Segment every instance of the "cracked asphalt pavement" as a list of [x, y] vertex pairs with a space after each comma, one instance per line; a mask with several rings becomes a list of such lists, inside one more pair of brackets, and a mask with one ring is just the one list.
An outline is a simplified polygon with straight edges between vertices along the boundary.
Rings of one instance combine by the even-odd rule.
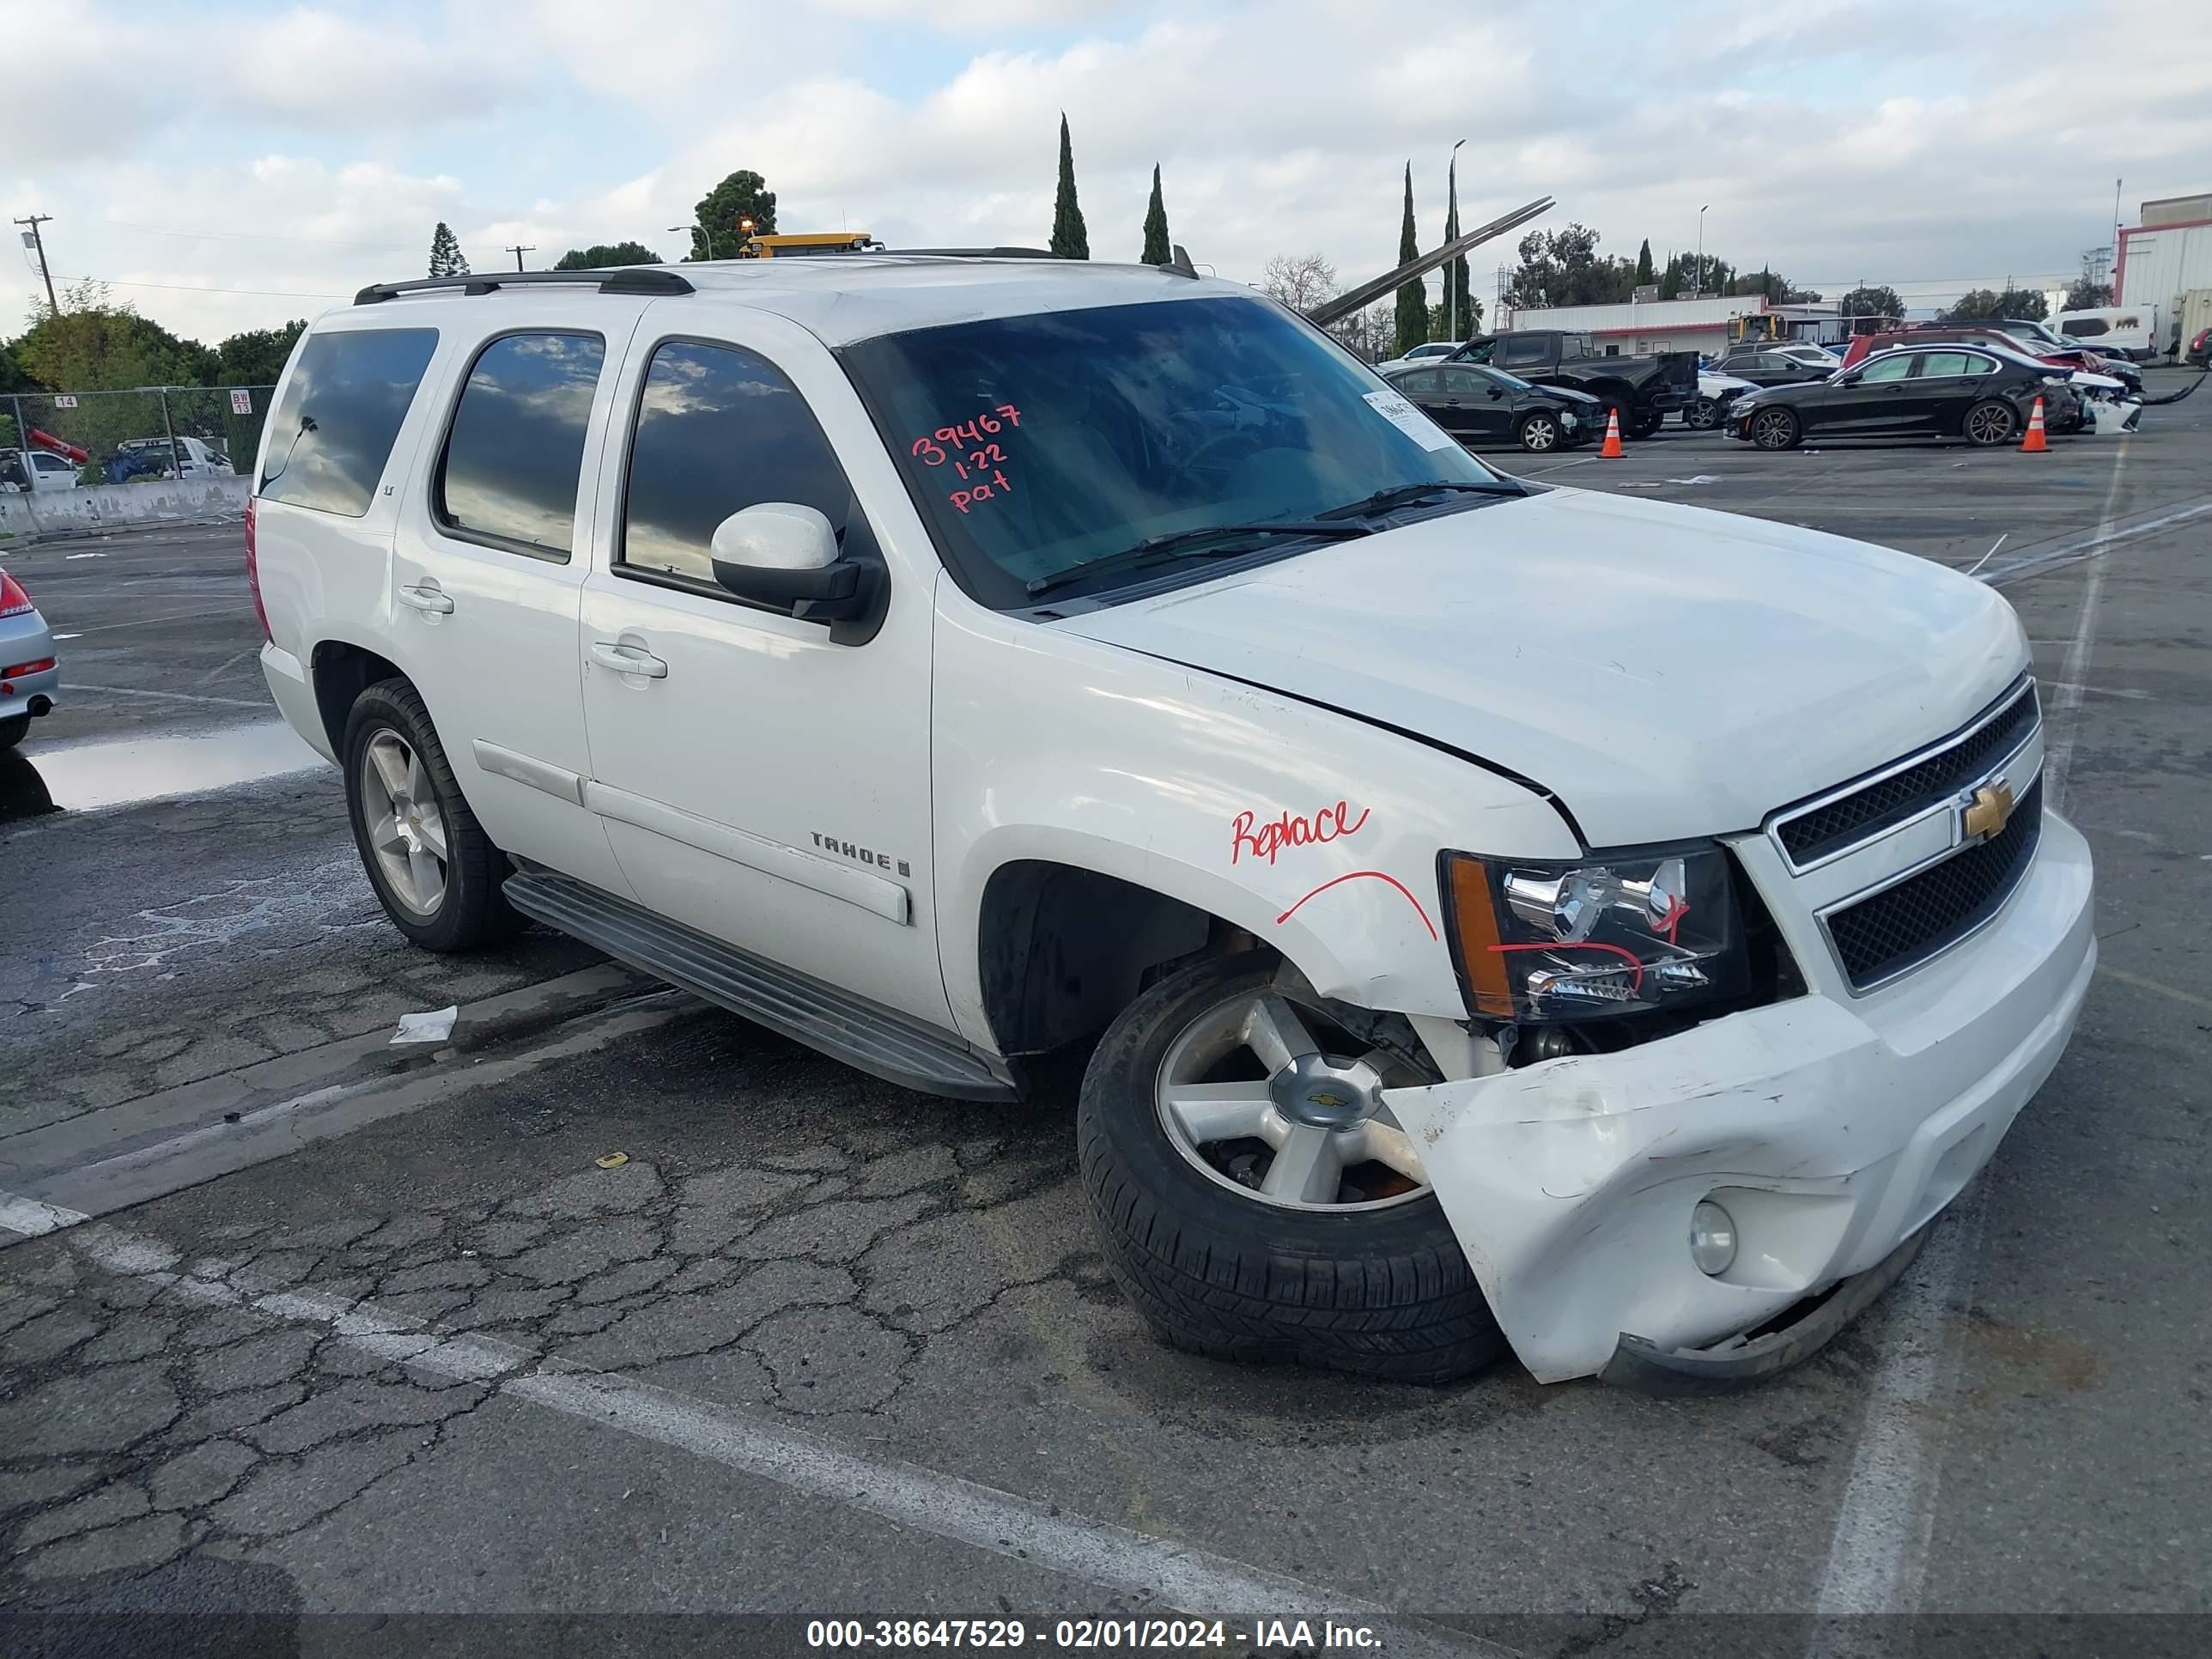
[[[2103, 965], [2073, 1050], [1912, 1277], [1814, 1361], [1747, 1395], [1662, 1402], [1580, 1383], [1541, 1389], [1510, 1365], [1448, 1389], [1404, 1389], [1199, 1361], [1157, 1345], [1103, 1271], [1074, 1171], [1072, 1062], [1020, 1108], [939, 1102], [873, 1081], [540, 932], [468, 959], [416, 954], [383, 922], [356, 863], [334, 774], [306, 767], [196, 793], [165, 774], [112, 805], [71, 804], [120, 743], [189, 738], [217, 750], [266, 726], [234, 528], [143, 535], [7, 554], [65, 641], [69, 700], [0, 780], [0, 1647], [23, 1652], [187, 1651], [211, 1630], [255, 1632], [256, 1652], [554, 1651], [798, 1650], [804, 1619], [1324, 1612], [1386, 1632], [1388, 1650], [1545, 1654], [2194, 1651], [2212, 1603], [2208, 1356], [2196, 1310], [2212, 1245], [2203, 1190], [2212, 962], [2191, 916], [2212, 869], [2205, 528], [2212, 526], [2212, 411], [2192, 398], [2123, 444], [2075, 439], [2039, 458], [1906, 446], [1763, 456], [1714, 436], [1664, 436], [1615, 463], [1547, 459], [1560, 482], [1711, 504], [1876, 539], [1965, 568], [1988, 555], [2034, 640], [2068, 804], [2099, 856]], [[399, 1013], [455, 1004], [463, 1013], [443, 1045], [386, 1047]]]

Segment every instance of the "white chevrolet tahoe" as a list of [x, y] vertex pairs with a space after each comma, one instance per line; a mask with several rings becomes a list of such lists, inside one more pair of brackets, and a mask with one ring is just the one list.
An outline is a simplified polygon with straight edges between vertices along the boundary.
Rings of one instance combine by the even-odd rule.
[[1758, 1378], [1809, 1353], [1891, 1282], [2057, 1062], [2094, 964], [2089, 853], [2043, 798], [2043, 729], [2022, 628], [1990, 589], [1906, 555], [1747, 518], [1515, 482], [1489, 471], [1318, 330], [1249, 289], [1176, 269], [1065, 263], [1000, 251], [747, 262], [375, 285], [309, 329], [288, 366], [259, 456], [247, 533], [269, 684], [288, 721], [342, 769], [362, 858], [394, 924], [429, 950], [476, 946], [535, 919], [884, 1079], [957, 1098], [1019, 1096], [1028, 1056], [1093, 1044], [1075, 1124], [1103, 1253], [1134, 1303], [1170, 1341], [1202, 1352], [1434, 1381], [1514, 1352], [1535, 1376], [1682, 1388]]

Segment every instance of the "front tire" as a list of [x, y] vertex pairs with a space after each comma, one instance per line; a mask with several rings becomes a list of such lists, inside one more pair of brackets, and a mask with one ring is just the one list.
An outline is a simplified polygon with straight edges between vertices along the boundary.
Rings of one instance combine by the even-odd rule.
[[364, 866], [390, 920], [413, 944], [436, 952], [454, 952], [513, 936], [526, 924], [505, 900], [501, 884], [510, 869], [507, 859], [485, 835], [459, 789], [426, 707], [410, 682], [395, 678], [369, 687], [357, 697], [349, 714], [341, 751], [351, 826]]
[[1561, 441], [1559, 424], [1556, 417], [1547, 412], [1539, 410], [1525, 415], [1519, 423], [1516, 434], [1520, 446], [1528, 453], [1545, 453], [1556, 450]]
[[1760, 449], [1772, 451], [1786, 450], [1796, 446], [1801, 438], [1800, 424], [1793, 412], [1783, 409], [1768, 409], [1757, 411], [1751, 418], [1750, 433], [1752, 442]]
[[1286, 1364], [1407, 1382], [1442, 1382], [1464, 1376], [1498, 1359], [1506, 1345], [1407, 1136], [1379, 1099], [1382, 1086], [1426, 1080], [1379, 1050], [1370, 1054], [1312, 1009], [1292, 1006], [1273, 988], [1279, 960], [1266, 951], [1207, 960], [1162, 980], [1139, 995], [1109, 1029], [1089, 1065], [1077, 1113], [1082, 1172], [1109, 1267], [1139, 1310], [1171, 1346], [1212, 1358]]
[[1718, 425], [1721, 416], [1720, 405], [1716, 399], [1700, 397], [1683, 411], [1684, 426], [1692, 430], [1709, 430]]

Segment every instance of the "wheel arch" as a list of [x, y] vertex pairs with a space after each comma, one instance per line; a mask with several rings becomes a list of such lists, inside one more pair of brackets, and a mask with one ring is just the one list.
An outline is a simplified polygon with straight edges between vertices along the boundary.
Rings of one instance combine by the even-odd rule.
[[310, 655], [309, 668], [319, 715], [334, 754], [341, 753], [349, 714], [356, 700], [368, 687], [390, 678], [406, 677], [398, 665], [377, 652], [349, 641], [333, 639], [317, 642]]

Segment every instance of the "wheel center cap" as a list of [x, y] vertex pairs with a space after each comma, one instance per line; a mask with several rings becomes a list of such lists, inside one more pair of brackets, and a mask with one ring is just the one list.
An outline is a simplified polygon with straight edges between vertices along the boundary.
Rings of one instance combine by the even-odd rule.
[[1350, 1127], [1374, 1115], [1381, 1108], [1381, 1078], [1365, 1061], [1315, 1054], [1298, 1057], [1269, 1079], [1269, 1095], [1278, 1110], [1295, 1122], [1331, 1129]]

